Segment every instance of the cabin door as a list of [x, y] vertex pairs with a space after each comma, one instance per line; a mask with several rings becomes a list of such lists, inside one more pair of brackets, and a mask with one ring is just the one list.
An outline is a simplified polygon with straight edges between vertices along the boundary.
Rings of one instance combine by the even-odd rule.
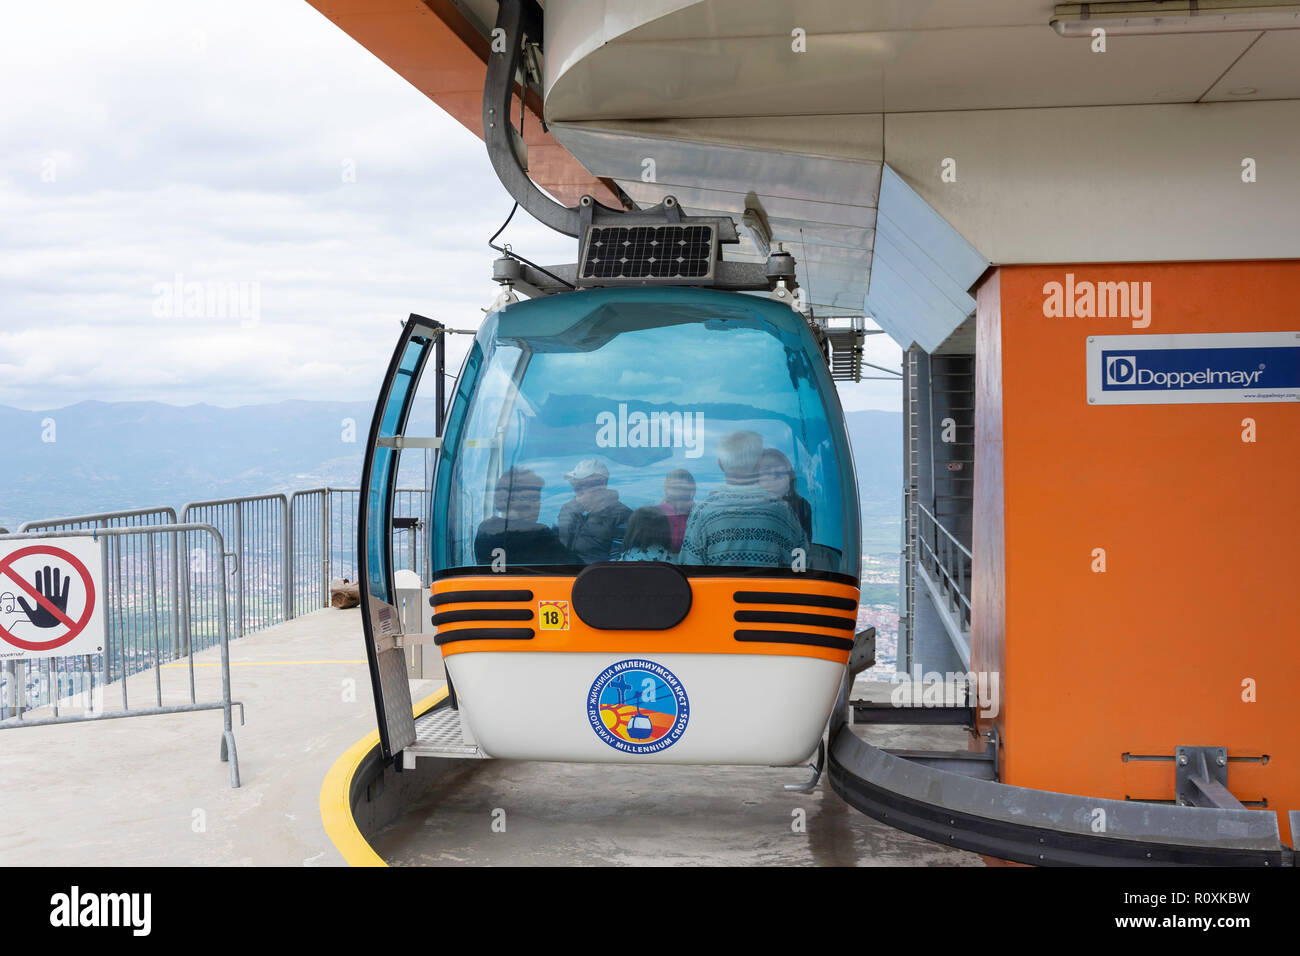
[[[357, 524], [359, 583], [363, 627], [383, 757], [387, 762], [416, 740], [406, 656], [401, 641], [402, 619], [395, 592], [393, 570], [393, 525], [394, 497], [403, 448], [415, 450], [418, 455], [439, 447], [443, 424], [444, 341], [442, 324], [411, 314], [398, 343], [380, 391], [364, 456]], [[405, 435], [415, 396], [426, 365], [432, 357], [436, 377], [433, 416], [424, 415], [412, 436]]]

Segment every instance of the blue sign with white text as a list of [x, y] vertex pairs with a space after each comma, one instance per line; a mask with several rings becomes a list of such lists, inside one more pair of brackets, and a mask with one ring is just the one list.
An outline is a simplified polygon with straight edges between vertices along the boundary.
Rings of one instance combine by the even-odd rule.
[[1290, 401], [1300, 400], [1300, 333], [1248, 333], [1244, 334], [1219, 334], [1124, 336], [1099, 336], [1089, 339], [1088, 396], [1092, 404], [1152, 404]]

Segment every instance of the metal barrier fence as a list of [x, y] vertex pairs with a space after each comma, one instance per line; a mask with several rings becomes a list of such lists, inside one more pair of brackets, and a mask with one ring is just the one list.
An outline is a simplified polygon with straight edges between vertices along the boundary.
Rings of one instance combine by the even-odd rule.
[[[235, 637], [281, 623], [293, 616], [291, 551], [287, 544], [289, 533], [288, 499], [282, 493], [188, 503], [181, 509], [180, 521], [210, 524], [219, 529], [225, 541], [230, 542], [237, 559], [232, 575], [234, 600], [230, 609], [229, 628]], [[189, 551], [184, 574], [200, 574], [211, 568], [221, 566], [220, 557], [212, 552], [211, 542]], [[212, 594], [199, 595], [208, 602], [198, 617], [200, 621], [209, 622], [215, 613]]]
[[[291, 533], [288, 546], [293, 585], [293, 614], [304, 613], [304, 608], [326, 606], [329, 600], [329, 580], [336, 578], [357, 580], [357, 523], [360, 489], [324, 487], [295, 492], [289, 502]], [[410, 569], [416, 572], [424, 582], [428, 582], [428, 533], [425, 511], [427, 489], [398, 488], [394, 498], [394, 570]], [[319, 594], [320, 604], [309, 605]]]
[[[220, 531], [209, 523], [157, 523], [149, 517], [170, 513], [170, 508], [153, 510], [27, 523], [19, 533], [0, 536], [0, 540], [33, 540], [56, 537], [93, 537], [101, 546], [102, 578], [105, 592], [105, 645], [99, 654], [5, 662], [0, 689], [0, 729], [220, 709], [225, 713], [220, 759], [229, 761], [232, 788], [240, 785], [233, 730], [232, 707], [241, 705], [231, 699], [225, 558], [238, 556], [226, 552]], [[214, 607], [214, 644], [220, 648], [221, 700], [200, 701], [194, 672], [194, 654], [210, 645], [184, 636], [194, 633], [189, 616], [191, 594], [211, 594]], [[201, 539], [220, 557], [215, 568], [177, 590], [176, 582], [185, 577], [183, 556]], [[179, 695], [188, 703], [164, 703], [178, 695], [174, 681], [164, 694], [163, 664], [188, 660], [187, 687], [182, 685]], [[131, 677], [149, 671], [153, 673], [153, 705], [132, 707]], [[107, 710], [108, 698], [120, 694], [121, 709]], [[137, 521], [133, 524], [110, 524], [116, 519]]]
[[111, 527], [120, 527], [157, 524], [176, 524], [177, 514], [173, 508], [164, 506], [156, 508], [138, 509], [62, 518], [45, 519], [27, 522], [20, 526], [19, 532], [49, 530], [72, 530]]
[[329, 582], [331, 575], [331, 530], [329, 506], [331, 490], [326, 487], [292, 493], [288, 503], [289, 527], [288, 556], [292, 573], [291, 577], [290, 616], [294, 617], [325, 606], [329, 603]]
[[[408, 569], [418, 574], [422, 582], [428, 583], [431, 579], [428, 564], [430, 553], [425, 507], [427, 491], [420, 489], [396, 489], [393, 508], [395, 540], [393, 546], [394, 570]], [[401, 522], [412, 522], [406, 528], [401, 527]], [[406, 541], [399, 541], [404, 536]]]
[[[181, 549], [176, 534], [168, 534], [165, 541], [156, 543], [152, 534], [140, 540], [138, 536], [106, 536], [108, 551], [104, 570], [108, 614], [132, 639], [150, 628], [175, 657], [185, 652], [185, 643], [183, 638], [177, 587]], [[57, 658], [41, 661], [34, 683], [36, 697], [15, 693], [14, 687], [28, 685], [15, 677], [16, 662], [7, 662], [0, 683], [4, 683], [19, 712], [29, 700], [31, 706], [46, 706], [54, 703], [59, 693], [76, 694], [87, 692], [87, 672], [75, 659]], [[49, 531], [69, 532], [115, 528], [137, 528], [176, 524], [177, 518], [174, 508], [162, 507], [31, 521], [20, 526], [18, 533]], [[104, 660], [105, 677], [130, 669], [130, 661], [110, 653]], [[0, 701], [0, 720], [11, 715]], [[0, 697], [6, 696], [4, 688], [0, 688]]]
[[344, 489], [330, 488], [326, 514], [330, 529], [329, 578], [344, 578], [350, 581], [357, 581], [358, 567], [356, 546], [358, 531], [359, 489]]
[[[141, 635], [156, 635], [166, 660], [175, 660], [216, 645], [223, 627], [233, 639], [328, 606], [331, 578], [356, 579], [359, 489], [326, 487], [295, 492], [192, 502], [177, 512], [169, 507], [112, 512], [26, 522], [18, 532], [154, 528], [184, 522], [210, 524], [229, 545], [236, 560], [227, 568], [221, 547], [201, 535], [187, 540], [173, 533], [158, 541], [152, 535], [112, 536], [105, 565], [105, 587], [112, 617], [132, 640]], [[396, 491], [394, 506], [394, 569], [412, 568], [427, 582], [428, 542], [424, 512], [427, 490], [405, 487]], [[50, 706], [60, 693], [83, 693], [87, 680], [85, 668], [66, 658], [40, 662], [38, 679], [23, 682], [22, 707]], [[106, 680], [135, 673], [131, 655], [119, 656], [116, 644], [103, 661]], [[0, 666], [0, 690], [19, 684], [13, 661]], [[0, 707], [0, 719], [9, 715]]]

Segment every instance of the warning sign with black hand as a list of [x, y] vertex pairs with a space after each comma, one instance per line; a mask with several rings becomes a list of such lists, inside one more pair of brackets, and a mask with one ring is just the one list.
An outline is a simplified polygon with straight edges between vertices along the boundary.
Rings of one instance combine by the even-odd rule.
[[42, 658], [100, 653], [104, 648], [104, 632], [100, 586], [100, 545], [88, 537], [57, 538], [0, 541], [0, 658]]

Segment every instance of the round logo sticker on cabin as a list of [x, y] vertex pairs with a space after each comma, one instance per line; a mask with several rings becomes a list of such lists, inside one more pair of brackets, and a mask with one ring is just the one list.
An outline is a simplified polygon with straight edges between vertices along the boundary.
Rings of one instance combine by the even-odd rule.
[[652, 660], [628, 659], [616, 663], [605, 669], [594, 681], [588, 695], [588, 718], [597, 736], [614, 749], [629, 753], [654, 753], [670, 747], [680, 739], [689, 722], [689, 700], [682, 682], [668, 669]]

